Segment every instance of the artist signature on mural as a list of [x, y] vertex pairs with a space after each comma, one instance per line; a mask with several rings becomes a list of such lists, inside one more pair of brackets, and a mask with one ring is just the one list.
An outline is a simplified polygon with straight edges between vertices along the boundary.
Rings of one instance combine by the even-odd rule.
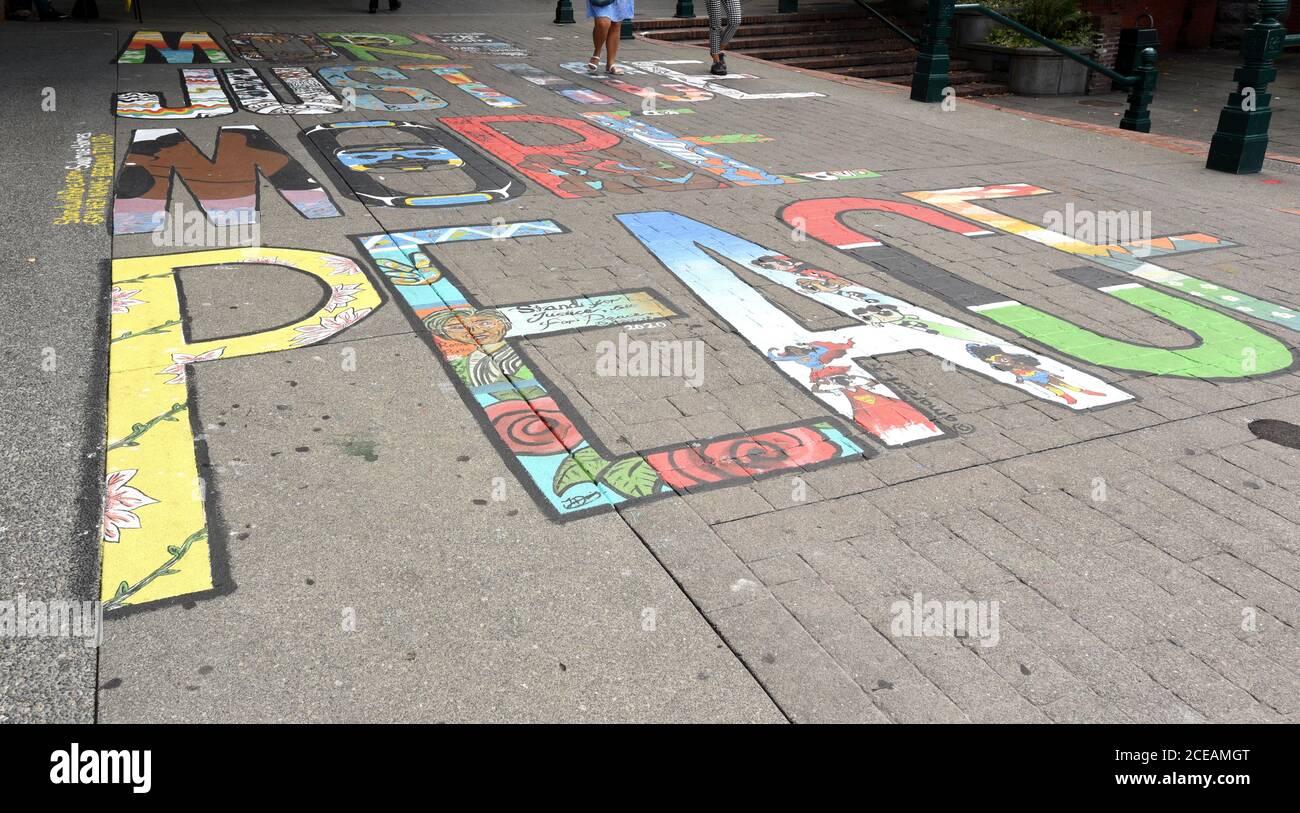
[[[976, 428], [970, 424], [962, 422], [958, 415], [941, 409], [936, 403], [914, 388], [895, 377], [881, 372], [874, 372], [875, 377], [882, 382], [949, 428], [959, 435], [969, 435], [976, 432]], [[860, 364], [868, 361], [855, 359]]]
[[595, 492], [585, 494], [572, 496], [562, 500], [562, 506], [564, 510], [571, 510], [585, 506], [600, 498], [600, 494]]

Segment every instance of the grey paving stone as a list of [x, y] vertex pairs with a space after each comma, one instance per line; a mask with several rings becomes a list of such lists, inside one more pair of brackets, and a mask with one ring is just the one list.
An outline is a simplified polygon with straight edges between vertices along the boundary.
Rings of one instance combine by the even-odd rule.
[[805, 579], [782, 584], [775, 591], [779, 599], [809, 632], [847, 671], [891, 721], [907, 723], [936, 722], [965, 722], [970, 719], [957, 705], [929, 680], [886, 638], [854, 610], [853, 606], [824, 581]]
[[786, 553], [763, 559], [756, 560], [749, 563], [749, 567], [760, 580], [769, 587], [815, 576], [815, 572], [798, 553]]
[[833, 657], [811, 637], [804, 627], [775, 599], [769, 597], [734, 607], [721, 609], [708, 614], [711, 621], [742, 655], [746, 663], [785, 714], [794, 722], [888, 722], [888, 718], [879, 710], [868, 695]]

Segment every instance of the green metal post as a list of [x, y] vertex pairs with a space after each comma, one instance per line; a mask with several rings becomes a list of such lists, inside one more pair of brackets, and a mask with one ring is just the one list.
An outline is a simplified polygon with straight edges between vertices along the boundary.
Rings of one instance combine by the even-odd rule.
[[954, 0], [929, 0], [929, 2], [914, 70], [910, 98], [917, 101], [936, 102], [943, 100], [943, 90], [949, 86], [949, 40], [951, 32], [951, 23], [954, 12]]
[[1285, 47], [1286, 31], [1278, 17], [1286, 13], [1288, 0], [1261, 0], [1258, 4], [1260, 19], [1244, 32], [1241, 51], [1243, 64], [1233, 74], [1239, 88], [1230, 94], [1220, 113], [1217, 129], [1212, 139], [1206, 166], [1211, 169], [1238, 174], [1246, 174], [1260, 172], [1268, 145], [1268, 132], [1271, 116], [1269, 83], [1276, 79], [1277, 71], [1273, 63]]
[[693, 5], [693, 0], [677, 0], [674, 18], [695, 18], [695, 13]]
[[621, 21], [620, 34], [620, 40], [630, 40], [634, 38], [632, 22], [631, 18]]
[[576, 22], [574, 16], [572, 4], [571, 0], [557, 0], [554, 24], [573, 24]]
[[1156, 85], [1157, 73], [1155, 66], [1156, 51], [1149, 47], [1142, 50], [1138, 56], [1137, 65], [1133, 70], [1138, 80], [1130, 89], [1128, 100], [1129, 106], [1121, 120], [1119, 128], [1133, 131], [1147, 133], [1151, 128], [1149, 105], [1153, 97]]
[[798, 0], [779, 0], [778, 5], [778, 13], [794, 13], [798, 11]]

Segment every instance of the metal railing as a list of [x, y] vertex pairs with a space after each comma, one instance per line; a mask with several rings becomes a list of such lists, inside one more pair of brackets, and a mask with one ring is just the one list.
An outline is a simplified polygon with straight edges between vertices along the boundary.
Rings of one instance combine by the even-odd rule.
[[930, 0], [913, 77], [911, 97], [914, 101], [939, 102], [950, 92], [948, 45], [953, 12], [958, 9], [976, 11], [1038, 43], [1113, 80], [1117, 85], [1129, 89], [1128, 108], [1120, 122], [1120, 128], [1140, 132], [1150, 132], [1149, 105], [1156, 87], [1155, 48], [1146, 48], [1140, 51], [1133, 75], [1123, 75], [1089, 57], [1044, 36], [1013, 19], [978, 3], [955, 4], [948, 0]]
[[896, 33], [912, 44], [915, 48], [919, 46], [919, 41], [896, 24], [878, 11], [865, 0], [854, 0], [858, 5], [869, 12], [883, 22]]

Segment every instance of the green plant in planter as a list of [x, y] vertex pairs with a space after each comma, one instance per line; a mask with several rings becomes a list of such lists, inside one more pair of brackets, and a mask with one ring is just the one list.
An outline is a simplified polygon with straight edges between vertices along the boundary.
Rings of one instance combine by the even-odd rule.
[[[1078, 8], [1078, 0], [1017, 0], [1017, 10], [1005, 12], [1008, 16], [1045, 37], [1069, 46], [1083, 46], [1092, 44], [1095, 33], [1089, 17]], [[989, 33], [986, 41], [990, 44], [1008, 47], [1040, 47], [1038, 43], [1011, 28], [999, 28]]]

